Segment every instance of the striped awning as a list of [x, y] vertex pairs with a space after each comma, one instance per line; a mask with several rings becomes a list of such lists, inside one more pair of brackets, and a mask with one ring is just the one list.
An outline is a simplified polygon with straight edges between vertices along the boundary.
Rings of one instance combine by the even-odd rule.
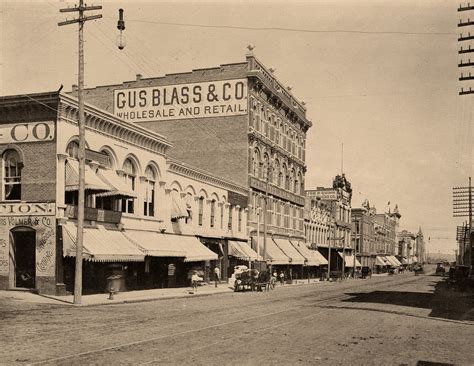
[[[266, 248], [265, 259], [268, 263], [276, 265], [284, 265], [290, 263], [290, 258], [284, 254], [284, 253], [274, 242], [271, 237], [267, 237], [266, 244]], [[264, 242], [263, 237], [259, 237], [258, 243], [260, 251], [263, 257], [264, 249]], [[252, 238], [253, 242], [257, 238]]]
[[[83, 234], [83, 256], [85, 260], [96, 262], [125, 262], [132, 261], [139, 262], [144, 261], [145, 254], [133, 243], [125, 237], [121, 231], [111, 228], [107, 228], [101, 224], [94, 227], [84, 227]], [[76, 248], [77, 228], [76, 223], [68, 221], [63, 227], [63, 256], [76, 256]]]
[[184, 252], [185, 256], [184, 262], [191, 262], [211, 260], [218, 260], [218, 255], [209, 249], [204, 245], [200, 242], [198, 238], [194, 236], [177, 235], [169, 234], [163, 234], [164, 238], [168, 242], [168, 246], [179, 248]]
[[306, 260], [305, 264], [308, 266], [314, 266], [327, 265], [328, 263], [326, 259], [317, 251], [311, 249], [307, 247], [305, 243], [301, 241], [296, 241], [290, 240], [291, 244], [295, 247]]
[[245, 242], [242, 242], [229, 240], [228, 242], [229, 246], [229, 255], [233, 256], [240, 259], [248, 261], [250, 259], [251, 261], [260, 260], [261, 260], [261, 255], [260, 258], [259, 258], [257, 253]]
[[[65, 168], [65, 191], [77, 191], [79, 186], [79, 162], [76, 160], [67, 160]], [[110, 191], [112, 188], [101, 179], [97, 175], [95, 172], [93, 172], [89, 165], [85, 164], [85, 169], [84, 173], [85, 177], [85, 186], [84, 186], [86, 190], [101, 191]]]
[[99, 168], [97, 172], [98, 177], [100, 178], [111, 187], [109, 191], [97, 194], [98, 197], [115, 196], [120, 196], [125, 197], [136, 198], [138, 195], [129, 188], [122, 179], [122, 178], [118, 176], [116, 172], [110, 169], [105, 169]]
[[184, 201], [180, 196], [179, 192], [172, 189], [171, 194], [171, 218], [174, 219], [185, 218], [189, 217], [189, 216], [186, 205]]
[[156, 257], [186, 257], [186, 252], [181, 247], [168, 240], [164, 234], [158, 232], [141, 230], [124, 230], [123, 233], [127, 238], [138, 246], [146, 255]]
[[352, 255], [345, 254], [347, 255], [343, 256], [345, 255], [341, 252], [338, 252], [342, 259], [343, 257], [345, 261], [345, 267], [354, 267], [354, 259], [356, 267], [362, 267], [361, 263]]
[[397, 257], [391, 256], [386, 256], [387, 260], [389, 261], [391, 265], [395, 267], [398, 267], [402, 264], [395, 258]]
[[280, 249], [284, 252], [286, 256], [290, 258], [290, 264], [297, 265], [301, 265], [305, 264], [306, 260], [304, 256], [302, 256], [298, 250], [296, 250], [289, 240], [285, 239], [275, 238], [273, 238], [273, 240]]
[[386, 256], [376, 256], [376, 261], [375, 265], [378, 266], [385, 266], [390, 265], [390, 262], [384, 257]]

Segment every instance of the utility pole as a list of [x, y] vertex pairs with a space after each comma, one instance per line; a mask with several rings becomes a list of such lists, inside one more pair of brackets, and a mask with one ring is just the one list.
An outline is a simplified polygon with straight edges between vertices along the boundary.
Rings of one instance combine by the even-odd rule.
[[[457, 41], [466, 46], [461, 46], [457, 53], [461, 56], [460, 57], [467, 57], [467, 61], [465, 61], [461, 58], [461, 59], [457, 67], [461, 68], [471, 70], [474, 65], [474, 61], [471, 61], [470, 55], [474, 52], [474, 47], [471, 47], [472, 43], [474, 43], [474, 37], [469, 30], [474, 30], [474, 21], [467, 16], [466, 20], [459, 19], [458, 27], [462, 30], [468, 29], [467, 33], [462, 31]], [[468, 2], [467, 6], [460, 5], [458, 8], [458, 12], [464, 15], [469, 12], [474, 13], [474, 5], [470, 5]], [[469, 71], [467, 75], [462, 71], [461, 75], [458, 80], [464, 82], [468, 82], [472, 84], [474, 77], [470, 71]], [[469, 89], [461, 88], [460, 95], [474, 94], [474, 91], [470, 85]]]
[[79, 165], [78, 205], [77, 227], [76, 246], [75, 276], [74, 293], [74, 304], [81, 304], [82, 290], [83, 242], [84, 213], [85, 193], [85, 127], [84, 104], [83, 96], [84, 80], [84, 69], [83, 28], [86, 21], [102, 18], [102, 15], [85, 16], [83, 12], [91, 10], [100, 10], [103, 6], [84, 6], [83, 0], [79, 0], [79, 7], [60, 9], [60, 12], [78, 12], [80, 16], [76, 19], [63, 21], [58, 23], [59, 26], [78, 23], [78, 45], [79, 51], [78, 74], [78, 114], [79, 136], [79, 149], [78, 153]]
[[468, 221], [466, 229], [467, 240], [466, 241], [468, 246], [467, 251], [468, 261], [467, 265], [471, 267], [472, 265], [472, 192], [471, 177], [469, 177], [469, 183], [468, 187], [453, 187], [453, 217], [468, 217]]

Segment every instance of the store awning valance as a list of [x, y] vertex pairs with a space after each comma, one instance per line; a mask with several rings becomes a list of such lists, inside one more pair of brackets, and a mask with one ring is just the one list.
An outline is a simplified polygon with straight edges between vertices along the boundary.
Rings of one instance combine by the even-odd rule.
[[124, 230], [123, 233], [128, 239], [137, 245], [147, 255], [157, 257], [186, 257], [186, 252], [174, 243], [168, 240], [164, 234], [157, 232], [141, 230]]
[[301, 265], [305, 264], [306, 261], [304, 257], [295, 248], [288, 239], [273, 238], [273, 240], [280, 249], [284, 252], [286, 256], [290, 258], [290, 264], [297, 265]]
[[184, 201], [180, 196], [179, 192], [172, 189], [171, 194], [171, 218], [174, 219], [185, 218], [189, 217], [189, 216], [186, 205]]
[[[132, 261], [137, 262], [144, 261], [145, 254], [134, 244], [123, 235], [121, 231], [111, 228], [107, 228], [102, 225], [97, 225], [97, 227], [85, 227], [83, 231], [83, 256], [85, 260], [96, 262], [125, 262]], [[76, 256], [76, 247], [77, 227], [75, 223], [68, 221], [63, 227], [63, 256]]]
[[97, 194], [98, 197], [115, 196], [120, 196], [125, 197], [136, 198], [137, 194], [129, 187], [124, 182], [122, 177], [119, 177], [116, 172], [110, 169], [105, 169], [99, 168], [97, 172], [98, 177], [99, 177], [106, 183], [111, 187], [110, 191]]
[[354, 267], [354, 258], [356, 267], [362, 267], [361, 263], [352, 255], [345, 254], [347, 255], [344, 256], [342, 252], [338, 252], [338, 253], [341, 257], [345, 259], [345, 267]]
[[[267, 237], [266, 243], [266, 247], [265, 260], [269, 263], [275, 265], [285, 265], [290, 263], [290, 260], [273, 241], [271, 237]], [[264, 242], [263, 237], [260, 237], [258, 241], [260, 252], [263, 258], [264, 248]], [[257, 238], [252, 238], [253, 242]]]
[[[230, 255], [243, 260], [249, 260], [254, 261], [259, 259], [257, 254], [246, 242], [242, 242], [229, 240], [228, 242], [229, 246], [229, 255]], [[261, 261], [261, 256], [260, 259]]]
[[390, 265], [390, 264], [386, 258], [384, 257], [386, 256], [376, 256], [376, 261], [375, 265], [378, 266], [385, 266]]
[[[67, 160], [65, 168], [65, 191], [77, 191], [79, 184], [79, 162], [75, 160]], [[99, 178], [86, 163], [84, 172], [85, 176], [85, 190], [102, 191], [110, 191], [112, 188]]]
[[296, 241], [290, 240], [291, 244], [297, 249], [306, 260], [305, 264], [308, 266], [314, 266], [327, 265], [328, 263], [326, 259], [317, 251], [311, 249], [307, 247], [305, 243], [301, 241]]
[[169, 234], [163, 234], [164, 238], [168, 241], [169, 245], [179, 248], [185, 253], [185, 262], [192, 262], [210, 260], [218, 260], [218, 255], [209, 249], [199, 241], [199, 239], [194, 236], [175, 235]]

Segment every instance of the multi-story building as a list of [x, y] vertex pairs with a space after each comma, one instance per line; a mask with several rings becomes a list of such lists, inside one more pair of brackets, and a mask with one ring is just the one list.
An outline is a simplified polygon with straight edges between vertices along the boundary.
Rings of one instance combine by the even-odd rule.
[[343, 174], [335, 177], [332, 188], [317, 187], [315, 190], [306, 190], [306, 200], [309, 213], [313, 212], [321, 214], [309, 219], [306, 225], [306, 236], [313, 245], [315, 239], [317, 248], [329, 262], [330, 271], [342, 271], [343, 268], [354, 268], [354, 266], [360, 266], [360, 264], [354, 256], [353, 245], [351, 239], [351, 231], [352, 227], [351, 218], [351, 201], [352, 191], [351, 186]]
[[[200, 269], [205, 276], [213, 266], [220, 264], [224, 277], [229, 266], [228, 257], [246, 261], [257, 259], [257, 255], [247, 244], [247, 187], [166, 157], [172, 146], [164, 136], [119, 118], [92, 105], [85, 105], [86, 141], [84, 251], [84, 292], [106, 291], [106, 277], [113, 274], [122, 276], [122, 288], [133, 289], [188, 285], [189, 270]], [[5, 245], [0, 245], [0, 289], [10, 289], [20, 287], [34, 288], [41, 293], [60, 293], [72, 289], [76, 250], [78, 186], [78, 171], [77, 100], [70, 96], [53, 92], [0, 98], [0, 151], [3, 167], [1, 172], [0, 241]], [[223, 245], [210, 245], [211, 240]]]
[[419, 230], [416, 236], [416, 256], [418, 260], [419, 263], [425, 263], [426, 259], [426, 251], [423, 233], [421, 227], [419, 227]]
[[403, 264], [412, 264], [418, 262], [418, 259], [416, 255], [417, 249], [417, 244], [416, 235], [406, 230], [402, 230], [402, 231], [398, 233], [399, 242], [397, 255], [400, 260]]
[[170, 157], [233, 182], [248, 189], [245, 203], [230, 196], [228, 203], [233, 206], [248, 208], [248, 234], [253, 240], [254, 249], [260, 252], [267, 262], [274, 265], [302, 266], [306, 261], [291, 243], [305, 239], [303, 225], [306, 134], [312, 123], [306, 118], [306, 106], [291, 93], [291, 87], [285, 87], [250, 51], [244, 62], [145, 79], [138, 74], [136, 80], [116, 85], [99, 86], [85, 91], [85, 97], [87, 101], [125, 120], [167, 136], [174, 147], [169, 153]]
[[376, 212], [375, 207], [371, 207], [367, 199], [360, 208], [351, 208], [351, 215], [353, 226], [351, 235], [357, 258], [363, 267], [374, 268], [375, 264], [376, 252], [375, 225], [373, 216]]

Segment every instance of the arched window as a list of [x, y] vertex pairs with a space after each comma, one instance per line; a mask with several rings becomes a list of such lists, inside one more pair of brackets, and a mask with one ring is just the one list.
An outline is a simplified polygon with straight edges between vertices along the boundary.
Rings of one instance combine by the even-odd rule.
[[288, 184], [289, 182], [288, 177], [288, 173], [286, 165], [284, 164], [282, 168], [282, 174], [281, 179], [282, 179], [280, 187], [283, 188], [288, 189]]
[[280, 167], [280, 163], [278, 159], [275, 159], [274, 163], [273, 174], [273, 178], [272, 180], [274, 184], [278, 186], [279, 184], [280, 177], [281, 173]]
[[17, 151], [13, 150], [9, 150], [4, 153], [3, 161], [4, 163], [4, 200], [21, 200], [21, 174], [22, 164], [20, 161], [20, 157]]
[[[136, 188], [136, 171], [135, 167], [133, 163], [130, 159], [126, 159], [123, 165], [123, 171], [124, 173], [123, 178], [126, 185], [130, 190], [134, 192]], [[128, 198], [126, 199], [122, 199], [122, 212], [129, 213], [134, 213], [134, 198]]]
[[211, 228], [215, 227], [215, 216], [216, 204], [216, 200], [214, 199], [212, 199], [210, 205], [210, 226]]
[[144, 216], [154, 216], [155, 200], [155, 187], [156, 177], [154, 169], [150, 166], [148, 166], [145, 171], [145, 185], [144, 190], [145, 188], [144, 197]]
[[265, 152], [263, 160], [262, 173], [262, 178], [266, 180], [266, 179], [270, 179], [270, 176], [267, 176], [270, 174], [269, 167], [269, 157]]
[[198, 203], [198, 224], [199, 226], [203, 226], [203, 217], [204, 201], [204, 197], [200, 197]]
[[185, 197], [185, 199], [186, 209], [188, 213], [188, 217], [185, 218], [185, 223], [187, 224], [191, 224], [192, 222], [192, 217], [193, 213], [192, 210], [193, 196], [189, 193], [187, 193]]
[[261, 163], [260, 151], [256, 148], [254, 149], [253, 160], [253, 175], [260, 178], [261, 176], [261, 170], [260, 161]]
[[71, 141], [68, 145], [66, 149], [66, 151], [69, 157], [76, 159], [78, 159], [79, 147], [79, 145], [77, 141]]

